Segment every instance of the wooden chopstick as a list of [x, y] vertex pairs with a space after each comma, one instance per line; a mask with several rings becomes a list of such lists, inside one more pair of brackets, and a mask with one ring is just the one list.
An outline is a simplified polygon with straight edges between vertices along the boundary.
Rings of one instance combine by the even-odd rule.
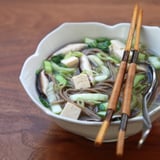
[[130, 27], [127, 41], [126, 46], [121, 63], [120, 64], [119, 70], [114, 84], [111, 96], [109, 101], [108, 108], [106, 112], [106, 115], [104, 120], [102, 124], [95, 140], [95, 144], [97, 145], [101, 145], [105, 134], [108, 129], [111, 119], [113, 114], [116, 109], [119, 96], [123, 81], [127, 66], [127, 62], [129, 57], [132, 41], [136, 25], [138, 12], [138, 6], [137, 3], [134, 7], [131, 24]]
[[122, 108], [121, 122], [119, 131], [117, 145], [117, 149], [116, 154], [120, 156], [122, 156], [124, 151], [124, 142], [126, 129], [128, 120], [128, 116], [130, 115], [130, 106], [132, 94], [132, 88], [136, 71], [136, 63], [138, 56], [139, 52], [138, 51], [139, 49], [140, 33], [142, 22], [142, 9], [139, 10], [139, 11], [137, 23], [136, 32], [134, 48], [130, 64], [129, 65], [128, 73], [127, 75], [127, 79], [125, 84], [124, 93], [123, 99]]

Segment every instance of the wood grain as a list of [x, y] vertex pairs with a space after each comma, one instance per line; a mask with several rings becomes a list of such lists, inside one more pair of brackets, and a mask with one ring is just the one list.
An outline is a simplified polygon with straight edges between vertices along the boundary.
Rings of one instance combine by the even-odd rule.
[[[70, 160], [75, 159], [79, 160], [86, 159], [90, 159], [94, 160], [99, 159], [116, 159], [115, 150], [116, 146], [115, 143], [104, 144], [101, 148], [96, 148], [93, 143], [81, 137], [71, 134], [57, 126], [54, 121], [35, 106], [24, 91], [19, 81], [19, 76], [22, 65], [27, 57], [33, 53], [42, 37], [62, 23], [67, 22], [75, 22], [96, 21], [108, 24], [115, 24], [121, 22], [130, 22], [131, 12], [134, 4], [137, 0], [126, 0], [122, 1], [116, 0], [109, 1], [105, 0], [94, 0], [90, 1], [86, 0], [77, 1], [71, 0], [66, 1], [62, 0], [0, 0], [0, 150], [0, 160]], [[124, 159], [128, 160], [137, 159], [159, 159], [160, 153], [160, 142], [159, 138], [160, 134], [160, 118], [153, 123], [153, 128], [151, 133], [141, 150], [136, 149], [137, 143], [141, 135], [138, 134], [126, 140], [125, 147]], [[160, 8], [160, 0], [143, 0], [139, 2], [144, 11], [144, 17], [143, 24], [160, 26], [160, 16], [159, 12]]]

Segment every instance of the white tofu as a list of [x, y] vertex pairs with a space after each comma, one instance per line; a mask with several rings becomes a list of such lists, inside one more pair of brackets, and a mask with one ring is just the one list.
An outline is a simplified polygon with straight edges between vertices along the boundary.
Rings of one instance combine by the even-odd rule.
[[73, 56], [71, 57], [70, 57], [66, 59], [61, 60], [61, 63], [67, 66], [68, 67], [74, 67], [78, 65], [79, 61], [79, 59], [77, 57]]
[[80, 74], [72, 77], [72, 80], [75, 87], [75, 89], [83, 89], [91, 87], [89, 79], [87, 75], [82, 73]]
[[74, 119], [78, 119], [79, 116], [81, 112], [81, 109], [75, 105], [69, 102], [68, 101], [65, 105], [65, 106], [60, 115], [66, 117]]

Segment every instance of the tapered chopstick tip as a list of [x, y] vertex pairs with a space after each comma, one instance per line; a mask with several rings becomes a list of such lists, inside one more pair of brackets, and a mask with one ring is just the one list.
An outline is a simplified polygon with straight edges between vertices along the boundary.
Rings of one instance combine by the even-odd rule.
[[95, 144], [96, 146], [100, 146], [102, 144], [107, 128], [108, 130], [109, 125], [109, 121], [105, 120], [104, 120], [99, 131], [95, 140]]
[[116, 155], [118, 156], [122, 156], [124, 151], [124, 145], [125, 135], [125, 131], [124, 130], [120, 130], [118, 135], [117, 146]]

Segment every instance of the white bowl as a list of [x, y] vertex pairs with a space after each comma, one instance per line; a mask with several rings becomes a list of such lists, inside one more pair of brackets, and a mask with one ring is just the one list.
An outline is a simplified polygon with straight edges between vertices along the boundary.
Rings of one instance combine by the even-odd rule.
[[[20, 80], [25, 90], [34, 103], [48, 115], [53, 117], [53, 118], [57, 124], [68, 131], [87, 138], [91, 140], [94, 140], [100, 127], [101, 122], [94, 122], [75, 120], [67, 118], [54, 114], [48, 109], [43, 106], [39, 100], [35, 86], [35, 75], [36, 71], [41, 65], [43, 60], [47, 58], [54, 51], [58, 49], [66, 44], [73, 42], [78, 42], [82, 41], [86, 37], [107, 37], [113, 39], [113, 38], [127, 40], [127, 35], [129, 28], [129, 24], [125, 23], [116, 24], [112, 26], [94, 22], [88, 22], [86, 23], [64, 23], [44, 37], [39, 44], [34, 54], [27, 58], [22, 68], [20, 75]], [[159, 46], [160, 38], [160, 28], [152, 26], [143, 26], [141, 33], [141, 42], [145, 45], [156, 54], [160, 56], [160, 44]], [[130, 119], [127, 128], [126, 137], [136, 134], [142, 130], [143, 118], [140, 116]], [[111, 123], [109, 130], [105, 136], [104, 141], [113, 141], [117, 139], [117, 135], [119, 127], [119, 121]], [[152, 109], [149, 113], [152, 121], [156, 119], [160, 114], [160, 106], [156, 106], [156, 107]]]

